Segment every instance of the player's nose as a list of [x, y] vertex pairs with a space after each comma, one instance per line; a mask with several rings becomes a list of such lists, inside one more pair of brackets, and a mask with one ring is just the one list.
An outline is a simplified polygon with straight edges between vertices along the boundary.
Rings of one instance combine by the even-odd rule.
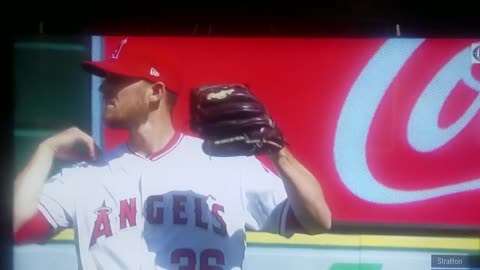
[[113, 96], [114, 91], [113, 91], [111, 86], [106, 82], [105, 81], [100, 85], [99, 90], [102, 94], [104, 98], [109, 99]]
[[98, 90], [99, 90], [100, 93], [104, 94], [105, 92], [105, 81], [103, 81], [100, 85]]

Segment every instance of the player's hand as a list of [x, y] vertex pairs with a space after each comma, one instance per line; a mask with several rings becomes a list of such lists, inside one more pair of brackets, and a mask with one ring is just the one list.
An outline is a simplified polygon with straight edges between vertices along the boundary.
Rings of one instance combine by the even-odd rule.
[[[54, 153], [55, 157], [59, 159], [70, 160], [84, 160], [86, 159], [95, 160], [98, 154], [99, 149], [96, 145], [92, 137], [74, 126], [57, 134], [45, 140], [41, 145], [46, 147]], [[82, 148], [87, 150], [82, 151]]]

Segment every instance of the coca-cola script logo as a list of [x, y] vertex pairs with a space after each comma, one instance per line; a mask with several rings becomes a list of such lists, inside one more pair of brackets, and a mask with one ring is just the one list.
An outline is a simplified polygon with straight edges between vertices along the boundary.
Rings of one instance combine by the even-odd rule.
[[[335, 134], [334, 151], [335, 165], [341, 180], [352, 193], [364, 200], [376, 203], [391, 204], [406, 203], [425, 200], [456, 193], [480, 189], [480, 179], [472, 179], [464, 182], [427, 189], [419, 190], [401, 190], [388, 187], [379, 182], [372, 174], [367, 163], [366, 147], [369, 130], [380, 103], [393, 80], [408, 60], [424, 41], [424, 39], [394, 39], [386, 41], [383, 45], [370, 60], [354, 83], [343, 105]], [[480, 110], [480, 95], [476, 97], [474, 101], [459, 119], [447, 128], [439, 128], [438, 121], [440, 112], [448, 96], [458, 82], [463, 81], [467, 86], [476, 91], [480, 91], [480, 82], [472, 76], [472, 65], [471, 60], [472, 48], [469, 46], [459, 52], [444, 66], [436, 74], [424, 90], [417, 101], [408, 119], [407, 136], [408, 141], [412, 148], [419, 152], [428, 152], [436, 150], [449, 142], [457, 136]], [[378, 71], [382, 71], [382, 76], [378, 76]]]
[[472, 45], [472, 63], [480, 63], [480, 43], [475, 43], [473, 44]]

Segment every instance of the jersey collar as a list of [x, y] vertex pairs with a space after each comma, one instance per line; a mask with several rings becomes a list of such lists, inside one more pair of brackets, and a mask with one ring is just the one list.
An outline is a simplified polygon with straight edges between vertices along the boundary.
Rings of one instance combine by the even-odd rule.
[[179, 132], [175, 132], [173, 136], [170, 140], [163, 148], [156, 152], [152, 153], [146, 157], [136, 152], [135, 152], [126, 144], [128, 151], [133, 154], [141, 158], [148, 160], [153, 161], [157, 160], [171, 152], [172, 150], [176, 148], [181, 141], [184, 136], [183, 133]]

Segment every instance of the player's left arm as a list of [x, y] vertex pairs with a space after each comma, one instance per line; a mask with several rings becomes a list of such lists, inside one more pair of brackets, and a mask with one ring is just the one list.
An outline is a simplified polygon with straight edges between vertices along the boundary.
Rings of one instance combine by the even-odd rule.
[[284, 183], [290, 206], [297, 220], [301, 225], [306, 233], [311, 234], [318, 234], [331, 229], [331, 212], [324, 196], [323, 191], [319, 182], [313, 174], [299, 162], [287, 148], [283, 147], [279, 152], [269, 156]]

